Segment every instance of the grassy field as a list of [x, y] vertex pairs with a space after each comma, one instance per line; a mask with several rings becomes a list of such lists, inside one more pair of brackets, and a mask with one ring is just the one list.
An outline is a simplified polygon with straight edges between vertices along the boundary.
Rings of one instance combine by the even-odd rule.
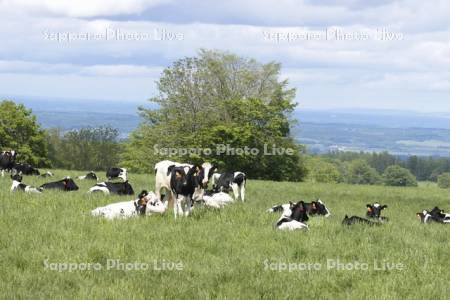
[[[89, 211], [98, 206], [132, 198], [115, 196], [87, 195], [86, 191], [93, 183], [77, 181], [81, 191], [68, 193], [50, 192], [40, 195], [28, 195], [9, 192], [11, 180], [6, 177], [0, 179], [0, 296], [5, 299], [22, 298], [44, 298], [157, 299], [161, 298], [202, 299], [308, 299], [450, 299], [450, 262], [449, 227], [438, 225], [422, 225], [415, 217], [416, 212], [438, 205], [445, 210], [450, 209], [448, 192], [431, 185], [422, 185], [418, 188], [398, 188], [300, 183], [280, 183], [249, 180], [247, 187], [247, 202], [234, 204], [220, 211], [198, 208], [191, 217], [174, 220], [172, 211], [166, 215], [111, 221], [90, 217]], [[309, 232], [278, 232], [273, 227], [279, 215], [264, 212], [273, 205], [302, 199], [311, 200], [319, 196], [333, 213], [329, 219], [311, 218]], [[365, 204], [376, 201], [389, 206], [384, 215], [390, 217], [391, 223], [378, 227], [343, 227], [340, 222], [345, 214], [364, 216]], [[153, 190], [154, 176], [130, 174], [130, 180], [137, 194], [142, 188]], [[57, 271], [55, 265], [63, 269], [64, 263], [91, 264], [100, 266], [100, 270]], [[142, 269], [146, 263], [149, 270], [124, 270], [116, 266], [107, 266], [113, 259], [124, 263], [140, 263]], [[74, 177], [83, 173], [56, 170], [56, 179], [68, 175]], [[326, 264], [339, 261], [342, 265], [352, 263], [358, 271]], [[24, 183], [38, 185], [46, 179], [25, 177]], [[177, 263], [182, 270], [160, 270], [171, 263]], [[294, 270], [294, 264], [299, 268], [308, 269], [307, 264], [316, 264], [308, 270]], [[394, 264], [395, 270], [378, 270]], [[291, 270], [279, 270], [291, 262]]]

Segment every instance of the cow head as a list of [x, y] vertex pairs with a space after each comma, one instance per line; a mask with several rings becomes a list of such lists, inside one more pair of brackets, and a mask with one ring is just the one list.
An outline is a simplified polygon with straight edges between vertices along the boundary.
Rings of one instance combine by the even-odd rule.
[[422, 212], [416, 213], [417, 218], [420, 219], [421, 223], [428, 223], [431, 217], [431, 216], [427, 210], [423, 210]]
[[217, 166], [211, 164], [211, 163], [206, 162], [202, 164], [201, 169], [198, 175], [198, 177], [200, 181], [201, 186], [206, 189], [208, 185], [209, 181], [209, 180], [214, 172], [217, 170]]
[[144, 190], [138, 195], [138, 199], [135, 201], [135, 205], [137, 213], [141, 215], [144, 215], [146, 211], [146, 207], [149, 200], [147, 197], [148, 196], [148, 192], [145, 190]]
[[327, 217], [331, 215], [330, 211], [328, 209], [324, 203], [319, 199], [315, 200], [317, 201], [312, 201], [311, 205], [310, 214], [313, 215], [322, 215]]
[[13, 181], [22, 182], [23, 177], [19, 174], [13, 174], [15, 175], [11, 175], [11, 178]]
[[373, 204], [368, 204], [366, 205], [367, 209], [367, 214], [366, 212], [367, 217], [372, 218], [380, 218], [381, 213], [386, 207], [387, 209], [387, 205], [380, 205], [379, 203], [375, 203]]
[[304, 201], [300, 201], [295, 204], [294, 205], [291, 201], [290, 206], [292, 212], [291, 219], [301, 222], [305, 222], [309, 220], [309, 218], [307, 214], [307, 209], [305, 204]]

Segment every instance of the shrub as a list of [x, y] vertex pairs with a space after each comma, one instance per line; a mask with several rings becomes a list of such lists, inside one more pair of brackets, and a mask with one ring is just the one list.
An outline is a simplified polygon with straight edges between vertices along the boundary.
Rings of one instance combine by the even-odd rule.
[[392, 165], [394, 166], [389, 166], [385, 171], [383, 175], [383, 177], [385, 185], [392, 186], [417, 186], [417, 182], [416, 179], [409, 170], [401, 167], [397, 165]]

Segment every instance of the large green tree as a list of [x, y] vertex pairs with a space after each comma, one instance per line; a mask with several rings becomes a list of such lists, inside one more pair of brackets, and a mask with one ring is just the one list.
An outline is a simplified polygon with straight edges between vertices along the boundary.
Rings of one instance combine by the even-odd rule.
[[38, 167], [47, 166], [49, 163], [47, 156], [48, 149], [45, 137], [45, 133], [41, 128], [31, 110], [26, 108], [24, 105], [16, 103], [12, 101], [5, 100], [0, 102], [0, 149], [12, 149], [17, 151], [18, 155], [17, 161], [26, 162]]
[[[302, 148], [295, 143], [290, 135], [291, 121], [289, 117], [296, 105], [294, 101], [295, 89], [289, 88], [287, 80], [280, 80], [280, 64], [273, 62], [263, 64], [253, 60], [222, 52], [202, 50], [197, 57], [189, 57], [178, 60], [164, 70], [161, 77], [157, 83], [158, 95], [149, 100], [157, 104], [157, 109], [140, 109], [144, 121], [138, 129], [132, 134], [123, 159], [123, 164], [135, 170], [147, 172], [152, 169], [155, 162], [162, 159], [170, 159], [184, 161], [195, 161], [208, 160], [219, 165], [220, 170], [230, 169], [243, 171], [253, 178], [264, 178], [276, 180], [301, 180], [304, 176], [304, 167], [301, 156]], [[199, 152], [169, 156], [154, 149], [159, 148], [212, 149], [212, 153]], [[233, 149], [246, 147], [258, 150], [258, 153], [243, 153], [232, 155], [216, 151], [221, 144]], [[290, 149], [286, 152], [274, 154], [273, 147]]]

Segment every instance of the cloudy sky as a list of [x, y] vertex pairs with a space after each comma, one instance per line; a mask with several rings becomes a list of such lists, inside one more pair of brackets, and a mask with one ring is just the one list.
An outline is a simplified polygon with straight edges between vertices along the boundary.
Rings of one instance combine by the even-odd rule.
[[113, 1], [93, 0], [44, 0], [38, 1], [16, 0], [0, 0], [1, 17], [0, 22], [0, 97], [68, 99], [92, 99], [127, 102], [143, 102], [155, 93], [155, 82], [162, 69], [178, 58], [195, 55], [200, 48], [225, 50], [244, 56], [255, 58], [262, 62], [279, 61], [283, 67], [283, 77], [289, 78], [290, 84], [298, 89], [296, 98], [300, 108], [323, 109], [346, 108], [368, 108], [450, 112], [450, 6], [447, 0], [435, 1], [406, 0], [402, 1], [346, 0], [279, 0], [275, 1], [253, 0], [204, 1], [198, 0], [120, 0]]

